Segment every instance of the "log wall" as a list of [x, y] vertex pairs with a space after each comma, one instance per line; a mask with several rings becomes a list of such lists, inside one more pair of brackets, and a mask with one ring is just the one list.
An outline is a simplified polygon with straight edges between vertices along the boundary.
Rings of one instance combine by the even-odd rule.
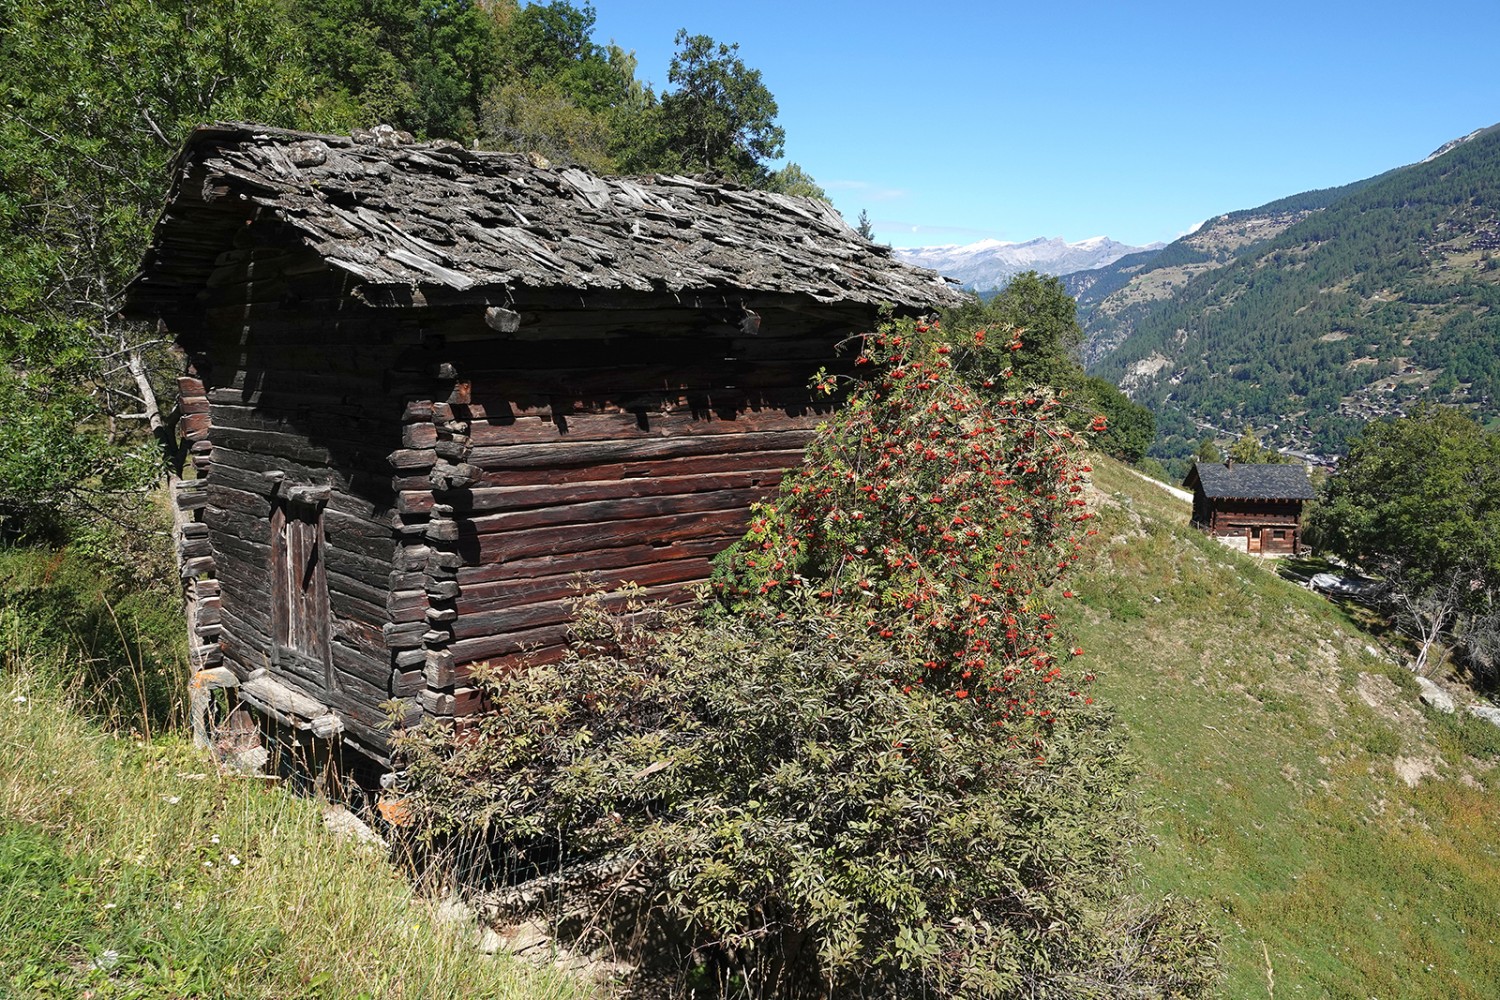
[[[710, 559], [743, 532], [750, 504], [774, 488], [830, 409], [806, 387], [818, 367], [853, 368], [836, 360], [835, 344], [853, 328], [816, 310], [777, 309], [742, 325], [696, 307], [604, 310], [519, 308], [498, 329], [485, 303], [376, 306], [366, 292], [307, 254], [276, 249], [274, 231], [246, 225], [235, 249], [220, 256], [194, 328], [175, 331], [194, 363], [194, 456], [200, 475], [191, 499], [214, 575], [212, 636], [223, 659], [243, 680], [262, 670], [337, 711], [351, 740], [378, 759], [387, 753], [384, 703], [404, 702], [403, 719], [468, 716], [484, 707], [468, 677], [476, 662], [512, 666], [558, 657], [564, 648], [570, 600], [580, 591], [638, 583], [648, 596], [681, 601], [708, 576]], [[320, 496], [330, 640], [323, 665], [277, 647], [272, 576], [277, 505], [293, 492], [316, 489]]]
[[[1195, 500], [1194, 523], [1215, 536], [1237, 536], [1246, 538], [1248, 552], [1272, 552], [1294, 554], [1300, 551], [1300, 521], [1302, 505], [1299, 501], [1209, 500], [1199, 490]], [[1281, 531], [1281, 539], [1275, 536]]]
[[583, 590], [613, 590], [628, 582], [641, 585], [647, 598], [683, 601], [709, 576], [710, 560], [743, 532], [751, 503], [764, 497], [795, 464], [830, 404], [814, 399], [806, 384], [818, 366], [836, 361], [834, 336], [793, 315], [764, 316], [759, 334], [728, 331], [693, 336], [681, 319], [635, 316], [632, 329], [601, 332], [597, 320], [558, 340], [554, 325], [545, 341], [456, 338], [442, 349], [449, 391], [430, 406], [407, 407], [405, 475], [397, 478], [397, 508], [410, 524], [425, 523], [429, 604], [421, 701], [426, 712], [461, 717], [484, 709], [481, 693], [467, 682], [476, 663], [509, 668], [556, 659], [565, 647], [571, 600]]
[[[192, 447], [199, 478], [191, 485], [192, 502], [212, 559], [218, 649], [223, 659], [243, 680], [263, 670], [339, 713], [348, 740], [378, 759], [386, 756], [385, 703], [404, 697], [408, 722], [420, 716], [413, 685], [401, 678], [391, 637], [392, 593], [412, 576], [399, 571], [396, 557], [400, 535], [388, 455], [400, 442], [401, 396], [391, 373], [396, 355], [421, 339], [415, 328], [368, 308], [351, 306], [345, 282], [305, 255], [253, 244], [221, 254], [194, 327], [175, 330], [193, 362], [202, 402], [188, 408], [190, 384], [183, 390], [184, 411], [202, 436]], [[309, 601], [302, 613], [326, 618], [327, 642], [312, 644], [322, 662], [277, 645], [273, 594], [285, 593], [285, 580], [272, 580], [274, 524], [298, 490], [318, 493], [315, 518], [321, 536], [319, 587], [326, 578], [326, 600]]]

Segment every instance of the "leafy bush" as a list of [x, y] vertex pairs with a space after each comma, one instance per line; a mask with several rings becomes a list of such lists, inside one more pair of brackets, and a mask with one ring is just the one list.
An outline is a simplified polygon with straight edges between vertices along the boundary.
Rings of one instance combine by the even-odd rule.
[[432, 727], [403, 737], [409, 789], [434, 834], [480, 834], [502, 845], [500, 877], [508, 881], [561, 871], [567, 907], [596, 915], [596, 927], [628, 920], [637, 941], [671, 942], [647, 973], [671, 977], [698, 963], [726, 993], [736, 984], [752, 995], [1118, 996], [1120, 987], [1195, 996], [1212, 976], [1203, 928], [1171, 904], [1143, 911], [1122, 905], [1124, 852], [1137, 831], [1129, 811], [1119, 741], [1105, 712], [1086, 706], [1054, 719], [1044, 761], [1024, 742], [999, 738], [971, 702], [920, 689], [907, 693], [887, 682], [890, 652], [813, 608], [781, 618], [720, 615], [699, 623], [683, 611], [626, 624], [593, 604], [581, 615], [578, 646], [564, 662], [505, 678], [485, 676], [499, 709], [464, 739]]
[[1215, 978], [1213, 941], [1191, 911], [1170, 902], [1142, 907], [1126, 893], [1126, 851], [1139, 832], [1127, 792], [1129, 774], [1111, 718], [1085, 693], [1090, 677], [1054, 629], [1047, 600], [1087, 534], [1083, 473], [1055, 399], [1037, 394], [993, 404], [951, 374], [952, 345], [916, 346], [910, 325], [870, 337], [862, 363], [874, 373], [810, 447], [804, 468], [756, 511], [746, 537], [720, 560], [716, 603], [674, 612], [628, 605], [618, 617], [599, 598], [583, 603], [572, 649], [562, 663], [513, 674], [478, 670], [496, 711], [462, 734], [434, 725], [399, 736], [409, 799], [430, 839], [484, 844], [498, 882], [548, 888], [578, 934], [634, 944], [642, 979], [682, 990], [710, 985], [722, 995], [1039, 997], [1204, 996]]

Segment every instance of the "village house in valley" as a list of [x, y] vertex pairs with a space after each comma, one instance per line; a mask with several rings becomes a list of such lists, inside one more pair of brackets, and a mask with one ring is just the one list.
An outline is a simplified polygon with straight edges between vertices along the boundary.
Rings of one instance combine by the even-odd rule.
[[1303, 502], [1313, 498], [1314, 492], [1305, 466], [1293, 464], [1247, 464], [1227, 461], [1195, 463], [1183, 483], [1183, 488], [1193, 493], [1193, 525], [1248, 553], [1296, 554], [1301, 548], [1301, 518]]
[[837, 345], [877, 325], [882, 307], [907, 316], [958, 301], [954, 287], [858, 237], [826, 204], [687, 177], [605, 178], [521, 155], [472, 152], [450, 143], [414, 144], [388, 129], [332, 138], [236, 124], [197, 129], [175, 163], [172, 190], [125, 313], [164, 324], [190, 362], [181, 384], [182, 424], [199, 478], [185, 482], [178, 503], [193, 514], [181, 540], [197, 616], [198, 654], [252, 706], [288, 725], [342, 739], [379, 763], [387, 760], [386, 702], [406, 719], [466, 716], [483, 708], [468, 668], [559, 655], [575, 588], [638, 582], [649, 596], [676, 598], [708, 575], [710, 558], [741, 532], [749, 507], [792, 466], [829, 403], [808, 387], [816, 370], [850, 371], [854, 356]]

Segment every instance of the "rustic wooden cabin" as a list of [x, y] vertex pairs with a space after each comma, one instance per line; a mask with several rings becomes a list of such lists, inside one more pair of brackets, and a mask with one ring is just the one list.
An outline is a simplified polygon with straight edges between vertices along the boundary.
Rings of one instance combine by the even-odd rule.
[[1314, 496], [1306, 467], [1294, 464], [1247, 464], [1228, 461], [1221, 463], [1196, 462], [1183, 483], [1183, 488], [1193, 492], [1193, 525], [1250, 553], [1276, 553], [1295, 554], [1301, 550], [1301, 516], [1303, 503]]
[[604, 588], [634, 580], [651, 596], [675, 598], [708, 575], [710, 558], [741, 531], [749, 504], [777, 485], [829, 405], [808, 390], [812, 374], [853, 365], [839, 342], [876, 326], [882, 306], [907, 316], [958, 300], [952, 285], [860, 238], [825, 204], [686, 177], [605, 178], [520, 155], [472, 152], [451, 143], [413, 144], [387, 129], [336, 138], [234, 124], [199, 128], [174, 163], [171, 192], [125, 312], [163, 323], [188, 357], [180, 404], [198, 478], [186, 483], [178, 504], [194, 514], [181, 539], [203, 660], [238, 686], [243, 700], [287, 725], [343, 738], [379, 762], [387, 753], [382, 704], [396, 700], [406, 722], [478, 712], [481, 696], [467, 683], [471, 665], [560, 655], [570, 599], [580, 579]]

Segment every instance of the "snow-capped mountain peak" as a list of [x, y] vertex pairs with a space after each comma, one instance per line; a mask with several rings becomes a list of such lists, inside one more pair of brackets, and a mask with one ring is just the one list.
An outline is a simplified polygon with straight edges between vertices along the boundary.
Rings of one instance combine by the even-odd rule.
[[1125, 245], [1105, 236], [1097, 236], [1070, 244], [1059, 237], [1041, 237], [1021, 242], [987, 239], [968, 244], [895, 249], [893, 254], [902, 260], [938, 271], [974, 289], [985, 290], [1002, 287], [1016, 274], [1031, 270], [1059, 276], [1104, 266], [1128, 254], [1161, 247], [1160, 242], [1144, 247]]

